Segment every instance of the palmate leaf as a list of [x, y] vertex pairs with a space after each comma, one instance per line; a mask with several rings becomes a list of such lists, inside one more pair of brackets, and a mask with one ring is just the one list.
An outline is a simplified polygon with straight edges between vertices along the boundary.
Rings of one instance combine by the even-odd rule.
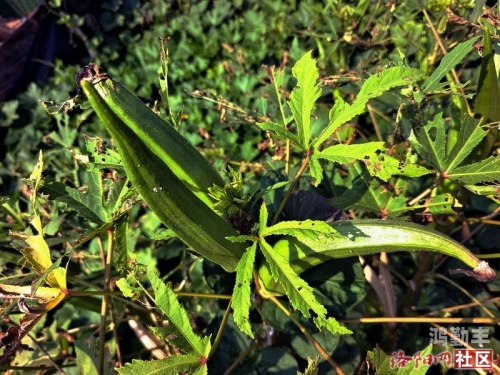
[[483, 128], [479, 126], [479, 122], [471, 117], [467, 117], [461, 127], [456, 144], [453, 147], [446, 159], [447, 170], [452, 171], [464, 161], [465, 159], [481, 141], [486, 136], [487, 132]]
[[411, 144], [421, 155], [425, 159], [440, 171], [444, 171], [446, 168], [446, 148], [447, 140], [445, 127], [446, 127], [442, 112], [437, 114], [436, 114], [432, 122], [429, 122], [421, 128], [415, 129], [416, 136], [422, 148], [421, 150], [418, 144]]
[[480, 162], [456, 168], [447, 174], [447, 177], [462, 184], [467, 185], [500, 181], [500, 158], [492, 156]]
[[478, 121], [470, 117], [466, 117], [461, 128], [456, 141], [451, 151], [447, 152], [446, 147], [448, 141], [446, 131], [446, 124], [442, 113], [437, 113], [432, 122], [429, 122], [421, 128], [411, 129], [408, 121], [402, 121], [403, 129], [405, 136], [418, 153], [438, 170], [446, 175], [455, 174], [456, 168], [460, 165], [487, 134], [485, 130], [481, 128]]
[[439, 65], [427, 81], [423, 84], [422, 88], [422, 92], [425, 93], [442, 89], [447, 83], [440, 83], [441, 79], [449, 72], [468, 55], [473, 48], [474, 44], [479, 38], [479, 35], [464, 42], [459, 44], [451, 51], [446, 54], [441, 61]]
[[309, 51], [299, 59], [292, 69], [292, 74], [297, 80], [297, 84], [292, 92], [288, 103], [293, 115], [298, 131], [298, 136], [299, 144], [303, 149], [307, 150], [309, 146], [311, 119], [312, 110], [315, 103], [321, 94], [321, 86], [318, 80], [319, 76], [319, 71], [316, 65], [316, 61], [312, 57], [312, 51]]
[[82, 192], [74, 188], [69, 187], [62, 183], [58, 182], [42, 182], [40, 189], [41, 192], [49, 195], [51, 199], [60, 201], [66, 203], [70, 209], [77, 211], [81, 215], [90, 221], [97, 224], [105, 224], [108, 220], [108, 216], [103, 206], [102, 195], [102, 190], [98, 190], [100, 185], [96, 179], [100, 180], [100, 176], [99, 172], [89, 172], [89, 190], [85, 193]]
[[[355, 144], [351, 145], [339, 144], [329, 147], [319, 152], [313, 154], [312, 159], [319, 158], [342, 164], [351, 164], [357, 161], [363, 162], [372, 176], [377, 177], [385, 181], [395, 175], [411, 177], [419, 177], [431, 173], [431, 171], [421, 166], [414, 164], [401, 162], [396, 158], [384, 152], [388, 150], [384, 146], [384, 142], [369, 142], [364, 144]], [[321, 183], [321, 178], [316, 176], [316, 184]]]
[[337, 100], [334, 106], [330, 112], [330, 121], [328, 125], [319, 136], [319, 137], [313, 140], [311, 146], [315, 148], [319, 147], [324, 141], [328, 139], [331, 135], [338, 127], [354, 118], [356, 116], [365, 112], [366, 103], [370, 100], [381, 95], [388, 90], [398, 87], [411, 85], [421, 79], [423, 73], [417, 69], [406, 67], [400, 67], [398, 66], [389, 68], [377, 74], [372, 76], [366, 80], [361, 89], [354, 102], [350, 105], [341, 100]]
[[251, 303], [251, 290], [250, 285], [252, 281], [253, 273], [253, 266], [255, 259], [257, 247], [257, 243], [255, 241], [243, 255], [236, 268], [236, 280], [232, 298], [232, 305], [234, 312], [233, 317], [236, 324], [237, 324], [241, 331], [253, 338], [253, 334], [249, 320], [249, 314]]

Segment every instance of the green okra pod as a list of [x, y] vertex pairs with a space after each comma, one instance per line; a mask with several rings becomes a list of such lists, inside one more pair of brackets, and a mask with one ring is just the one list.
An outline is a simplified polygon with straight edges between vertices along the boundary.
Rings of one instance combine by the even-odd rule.
[[117, 147], [123, 162], [127, 175], [150, 208], [161, 220], [168, 227], [183, 241], [195, 251], [204, 257], [220, 265], [228, 272], [233, 272], [246, 247], [245, 243], [233, 243], [225, 238], [229, 236], [237, 236], [238, 232], [228, 223], [215, 213], [212, 209], [196, 196], [170, 168], [168, 164], [163, 160], [133, 131], [123, 122], [107, 104], [90, 81], [81, 80], [81, 87], [93, 108], [111, 135]]
[[[454, 240], [432, 229], [416, 224], [402, 221], [380, 220], [342, 220], [329, 224], [342, 236], [319, 236], [315, 239], [306, 238], [299, 240], [297, 238], [288, 236], [280, 240], [273, 246], [274, 250], [285, 257], [290, 263], [293, 269], [299, 274], [316, 265], [332, 259], [366, 255], [384, 252], [409, 251], [431, 251], [457, 258], [473, 269], [472, 271], [462, 270], [454, 270], [450, 272], [463, 273], [485, 282], [495, 279], [496, 273], [487, 263], [481, 261], [465, 247]], [[272, 278], [267, 265], [263, 265], [258, 272], [261, 284], [272, 294], [281, 294], [283, 291], [280, 285]]]

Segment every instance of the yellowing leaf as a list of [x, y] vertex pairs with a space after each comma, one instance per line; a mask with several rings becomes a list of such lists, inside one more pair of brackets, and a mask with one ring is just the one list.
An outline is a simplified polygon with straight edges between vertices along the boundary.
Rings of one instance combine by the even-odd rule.
[[[28, 245], [28, 247], [22, 249], [21, 252], [33, 269], [38, 275], [43, 275], [48, 268], [52, 266], [53, 263], [51, 257], [49, 247], [42, 235], [43, 229], [39, 215], [35, 215], [30, 223], [34, 227], [38, 234], [15, 233], [11, 232], [10, 235], [15, 238], [24, 240]], [[55, 288], [66, 289], [66, 269], [59, 267], [49, 273], [46, 280], [49, 285]]]

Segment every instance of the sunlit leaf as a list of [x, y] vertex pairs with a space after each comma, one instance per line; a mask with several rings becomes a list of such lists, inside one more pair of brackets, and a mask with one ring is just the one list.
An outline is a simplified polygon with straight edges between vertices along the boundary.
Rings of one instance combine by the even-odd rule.
[[433, 72], [433, 73], [425, 83], [422, 87], [422, 91], [425, 93], [442, 89], [442, 87], [445, 85], [440, 83], [441, 79], [449, 72], [468, 55], [473, 48], [474, 44], [480, 38], [477, 36], [459, 44], [452, 50], [445, 55], [438, 66]]
[[156, 272], [152, 267], [148, 267], [146, 272], [154, 292], [154, 301], [157, 306], [169, 321], [168, 327], [158, 327], [153, 330], [156, 334], [169, 341], [172, 345], [188, 354], [194, 352], [197, 354], [199, 358], [205, 354], [207, 345], [210, 345], [209, 337], [201, 338], [194, 333], [191, 326], [189, 317], [184, 309], [179, 303], [174, 293], [159, 277]]
[[318, 138], [314, 139], [312, 146], [317, 147], [330, 137], [332, 133], [336, 131], [338, 127], [354, 118], [356, 116], [365, 112], [366, 103], [370, 100], [381, 95], [385, 92], [396, 87], [408, 86], [418, 81], [424, 75], [419, 70], [407, 67], [401, 67], [397, 66], [386, 69], [379, 73], [368, 78], [364, 83], [354, 102], [350, 105], [342, 103], [333, 107], [330, 116], [330, 122]]
[[321, 96], [321, 87], [318, 80], [319, 76], [319, 72], [315, 61], [312, 57], [312, 50], [301, 57], [297, 62], [292, 69], [292, 74], [297, 80], [297, 84], [292, 92], [288, 103], [293, 115], [298, 131], [299, 144], [305, 149], [309, 149], [309, 142], [312, 110], [316, 101]]
[[290, 265], [288, 260], [278, 253], [274, 251], [272, 247], [262, 238], [259, 242], [260, 248], [264, 255], [271, 271], [273, 278], [277, 281], [282, 284], [291, 303], [294, 308], [300, 310], [305, 317], [311, 316], [309, 310], [313, 310], [318, 316], [323, 317], [326, 315], [326, 309], [318, 302], [313, 293], [313, 289], [303, 280], [297, 274]]
[[500, 181], [500, 158], [492, 156], [480, 162], [456, 168], [447, 174], [447, 177], [453, 180], [465, 185]]
[[472, 151], [481, 141], [486, 136], [487, 132], [479, 126], [479, 122], [471, 117], [466, 117], [465, 121], [462, 123], [456, 144], [453, 147], [446, 159], [447, 170], [452, 171], [455, 167], [459, 166]]
[[253, 334], [249, 320], [249, 313], [251, 305], [251, 290], [250, 286], [253, 276], [252, 272], [256, 254], [257, 244], [255, 241], [246, 251], [238, 263], [236, 270], [236, 279], [232, 299], [232, 305], [234, 312], [233, 317], [235, 322], [242, 331], [253, 338]]
[[319, 158], [342, 164], [350, 164], [359, 161], [365, 164], [371, 175], [386, 181], [391, 177], [395, 175], [402, 175], [410, 177], [417, 177], [431, 173], [428, 169], [415, 164], [406, 164], [400, 161], [396, 158], [389, 155], [384, 151], [388, 150], [384, 146], [384, 142], [369, 142], [364, 144], [358, 144], [348, 145], [340, 144], [329, 147], [319, 152], [314, 153], [313, 158]]
[[[191, 373], [201, 366], [199, 357], [194, 354], [188, 354], [186, 355], [176, 355], [163, 359], [146, 361], [136, 360], [135, 359], [131, 362], [120, 368], [116, 368], [119, 374], [124, 375], [151, 374], [173, 375], [177, 375], [180, 373]], [[206, 368], [206, 364], [202, 367]]]

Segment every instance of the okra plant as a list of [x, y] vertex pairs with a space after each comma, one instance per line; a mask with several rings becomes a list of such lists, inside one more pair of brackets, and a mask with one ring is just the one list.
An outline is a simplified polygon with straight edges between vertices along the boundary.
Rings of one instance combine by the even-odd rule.
[[[311, 52], [305, 54], [291, 69], [296, 82], [289, 99], [276, 94], [282, 120], [266, 119], [255, 124], [274, 141], [286, 144], [286, 152], [301, 155], [302, 159], [292, 175], [262, 189], [251, 188], [238, 171], [229, 170], [225, 179], [174, 127], [159, 116], [115, 79], [91, 62], [76, 75], [79, 97], [64, 105], [84, 105], [86, 99], [112, 137], [116, 149], [104, 152], [102, 163], [90, 171], [89, 189], [97, 192], [100, 182], [98, 169], [111, 167], [121, 171], [132, 184], [123, 183], [107, 200], [101, 196], [93, 208], [85, 211], [88, 218], [99, 225], [81, 238], [77, 246], [101, 232], [113, 229], [117, 249], [114, 264], [110, 254], [107, 277], [113, 264], [122, 274], [117, 284], [124, 296], [134, 299], [144, 296], [160, 310], [169, 325], [150, 327], [154, 335], [178, 350], [181, 354], [151, 361], [135, 360], [116, 370], [122, 374], [188, 372], [194, 374], [205, 374], [217, 348], [207, 336], [200, 337], [193, 332], [188, 315], [178, 301], [174, 290], [150, 267], [136, 259], [128, 249], [128, 213], [140, 197], [168, 229], [171, 236], [175, 236], [207, 263], [212, 262], [235, 276], [230, 305], [234, 322], [241, 332], [257, 340], [257, 332], [250, 315], [255, 295], [279, 303], [277, 297], [286, 297], [294, 309], [315, 325], [318, 333], [332, 335], [346, 335], [353, 332], [332, 315], [315, 288], [302, 275], [313, 272], [314, 267], [334, 259], [351, 258], [384, 252], [408, 251], [429, 251], [456, 258], [471, 269], [456, 268], [449, 272], [465, 274], [485, 283], [496, 278], [496, 272], [460, 243], [428, 227], [393, 218], [401, 212], [424, 208], [430, 213], [449, 212], [457, 202], [450, 194], [439, 190], [444, 181], [452, 181], [476, 194], [493, 195], [484, 187], [500, 179], [500, 167], [496, 156], [488, 156], [496, 139], [496, 128], [486, 126], [485, 121], [497, 121], [485, 106], [480, 108], [481, 120], [468, 115], [453, 137], [446, 133], [446, 122], [439, 113], [425, 125], [418, 121], [419, 105], [425, 96], [443, 88], [442, 78], [471, 51], [478, 37], [458, 45], [444, 58], [436, 71], [426, 80], [422, 71], [399, 63], [383, 69], [363, 82], [354, 100], [350, 104], [338, 96], [326, 118], [315, 118], [315, 106], [322, 93], [319, 71]], [[313, 191], [303, 192], [298, 189], [301, 180], [317, 187], [324, 182], [332, 165], [338, 166], [352, 178], [372, 186], [383, 219], [350, 220], [348, 215], [334, 209]], [[378, 140], [356, 143], [342, 134], [342, 126], [365, 112], [368, 102], [390, 92], [397, 93], [401, 103], [396, 125], [403, 140], [390, 146]], [[66, 271], [46, 253], [35, 255], [26, 252], [28, 259], [50, 288], [37, 288], [42, 310], [35, 311], [24, 303], [24, 290], [2, 286], [2, 291], [17, 294], [27, 315], [43, 316], [72, 293], [66, 289]], [[68, 194], [61, 182], [41, 181], [39, 172], [33, 178], [35, 188], [58, 200], [82, 199], [78, 191]], [[406, 181], [423, 176], [436, 176], [432, 187], [414, 202], [405, 200]], [[363, 198], [353, 199], [354, 188], [337, 201], [343, 208], [354, 209], [363, 204]], [[285, 82], [284, 71], [269, 69], [269, 78], [277, 94]], [[400, 197], [392, 198], [375, 187], [390, 181], [399, 188]], [[105, 370], [104, 359], [90, 361], [101, 374]], [[80, 356], [89, 356], [89, 349], [79, 343]], [[89, 138], [90, 147], [100, 148], [98, 139]], [[61, 110], [50, 103], [44, 102], [49, 110]], [[268, 203], [275, 196], [283, 196], [278, 202]], [[422, 202], [431, 192], [432, 198]]]

